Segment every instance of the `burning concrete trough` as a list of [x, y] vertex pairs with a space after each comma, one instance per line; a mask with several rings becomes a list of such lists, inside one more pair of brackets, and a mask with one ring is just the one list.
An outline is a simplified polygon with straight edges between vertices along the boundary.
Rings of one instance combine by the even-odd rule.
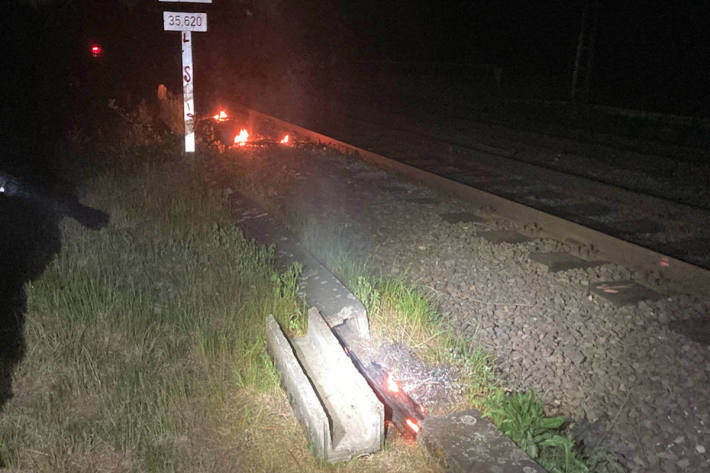
[[426, 411], [408, 395], [390, 373], [371, 357], [374, 352], [368, 342], [349, 327], [347, 321], [331, 329], [316, 308], [312, 308], [308, 315], [308, 332], [304, 337], [288, 339], [272, 316], [267, 317], [267, 346], [291, 401], [297, 418], [307, 429], [309, 442], [317, 455], [330, 462], [340, 461], [379, 450], [383, 444], [385, 421], [389, 422], [405, 435], [415, 437], [421, 429], [420, 425]]
[[366, 310], [361, 302], [329, 271], [324, 267], [272, 216], [257, 205], [237, 193], [230, 193], [232, 209], [242, 230], [260, 243], [269, 244], [278, 240], [277, 258], [283, 265], [290, 265], [297, 261], [303, 266], [299, 284], [313, 308], [309, 311], [307, 335], [301, 338], [288, 339], [272, 316], [267, 318], [267, 339], [268, 349], [281, 376], [283, 385], [288, 393], [295, 413], [308, 432], [308, 439], [315, 453], [328, 461], [340, 461], [379, 450], [383, 444], [386, 420], [401, 432], [413, 438], [419, 431], [426, 410], [410, 397], [381, 362], [381, 350], [373, 346], [370, 338]]

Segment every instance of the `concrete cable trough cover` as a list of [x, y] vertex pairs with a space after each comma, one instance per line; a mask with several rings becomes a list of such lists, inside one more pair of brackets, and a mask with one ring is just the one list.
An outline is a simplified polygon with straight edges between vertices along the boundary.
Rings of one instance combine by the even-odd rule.
[[308, 315], [308, 331], [305, 336], [288, 340], [271, 314], [267, 318], [267, 348], [281, 376], [282, 383], [288, 394], [295, 413], [300, 422], [306, 427], [309, 443], [315, 454], [329, 462], [346, 461], [354, 457], [378, 451], [383, 446], [384, 432], [384, 408], [350, 360], [317, 309], [311, 308]]

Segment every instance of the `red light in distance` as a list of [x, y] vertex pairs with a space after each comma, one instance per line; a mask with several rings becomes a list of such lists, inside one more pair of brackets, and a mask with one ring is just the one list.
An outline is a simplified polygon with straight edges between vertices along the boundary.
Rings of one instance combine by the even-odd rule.
[[101, 46], [97, 44], [91, 44], [90, 49], [91, 55], [95, 58], [100, 56], [103, 54], [103, 50]]

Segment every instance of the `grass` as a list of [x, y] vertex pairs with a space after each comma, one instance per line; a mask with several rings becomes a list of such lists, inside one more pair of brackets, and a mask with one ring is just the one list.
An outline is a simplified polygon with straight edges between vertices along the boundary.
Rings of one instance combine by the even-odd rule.
[[493, 359], [476, 340], [454, 332], [445, 322], [422, 291], [406, 282], [406, 274], [393, 278], [382, 276], [373, 277], [368, 274], [365, 266], [351, 265], [345, 274], [345, 279], [356, 295], [366, 305], [373, 330], [378, 336], [390, 342], [405, 344], [418, 353], [421, 358], [429, 363], [446, 364], [455, 367], [459, 383], [463, 388], [460, 399], [451, 407], [482, 407], [482, 401], [500, 390], [493, 377]]
[[487, 412], [493, 422], [523, 450], [533, 459], [537, 461], [551, 473], [564, 472], [574, 472], [585, 473], [589, 470], [576, 451], [575, 444], [570, 435], [561, 435], [561, 428], [566, 418], [560, 415], [551, 417], [544, 415], [542, 403], [536, 399], [534, 391], [524, 393], [516, 393], [506, 397], [489, 400], [489, 408]]
[[27, 285], [25, 328], [26, 354], [13, 375], [14, 397], [5, 404], [0, 419], [0, 465], [13, 470], [44, 472], [303, 471], [435, 471], [422, 451], [400, 442], [389, 443], [384, 452], [343, 465], [330, 466], [314, 461], [279, 383], [279, 379], [265, 350], [264, 317], [272, 313], [284, 328], [295, 333], [305, 330], [304, 306], [296, 297], [297, 265], [282, 271], [274, 265], [273, 250], [258, 247], [243, 238], [218, 194], [206, 189], [200, 179], [175, 160], [179, 143], [165, 143], [161, 147], [122, 145], [93, 147], [83, 176], [91, 176], [83, 202], [111, 213], [111, 225], [94, 232], [67, 218], [60, 223], [62, 249], [37, 280]]

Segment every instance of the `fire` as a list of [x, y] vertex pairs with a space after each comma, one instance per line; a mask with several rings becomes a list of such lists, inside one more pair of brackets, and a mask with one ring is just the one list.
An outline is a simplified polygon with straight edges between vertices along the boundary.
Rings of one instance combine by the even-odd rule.
[[288, 134], [284, 136], [284, 138], [279, 142], [282, 144], [288, 144], [289, 140], [289, 136]]
[[399, 392], [400, 390], [399, 386], [395, 380], [393, 379], [391, 375], [388, 375], [386, 381], [387, 385], [387, 389], [392, 392]]
[[213, 119], [217, 121], [224, 121], [228, 119], [229, 118], [227, 114], [224, 110], [220, 110], [218, 113], [213, 116]]
[[405, 421], [406, 423], [409, 427], [415, 434], [419, 432], [420, 431], [420, 427], [415, 420], [406, 417]]
[[241, 129], [238, 135], [236, 135], [234, 139], [234, 143], [239, 145], [240, 146], [245, 146], [243, 145], [247, 142], [249, 135], [249, 134], [246, 129]]

